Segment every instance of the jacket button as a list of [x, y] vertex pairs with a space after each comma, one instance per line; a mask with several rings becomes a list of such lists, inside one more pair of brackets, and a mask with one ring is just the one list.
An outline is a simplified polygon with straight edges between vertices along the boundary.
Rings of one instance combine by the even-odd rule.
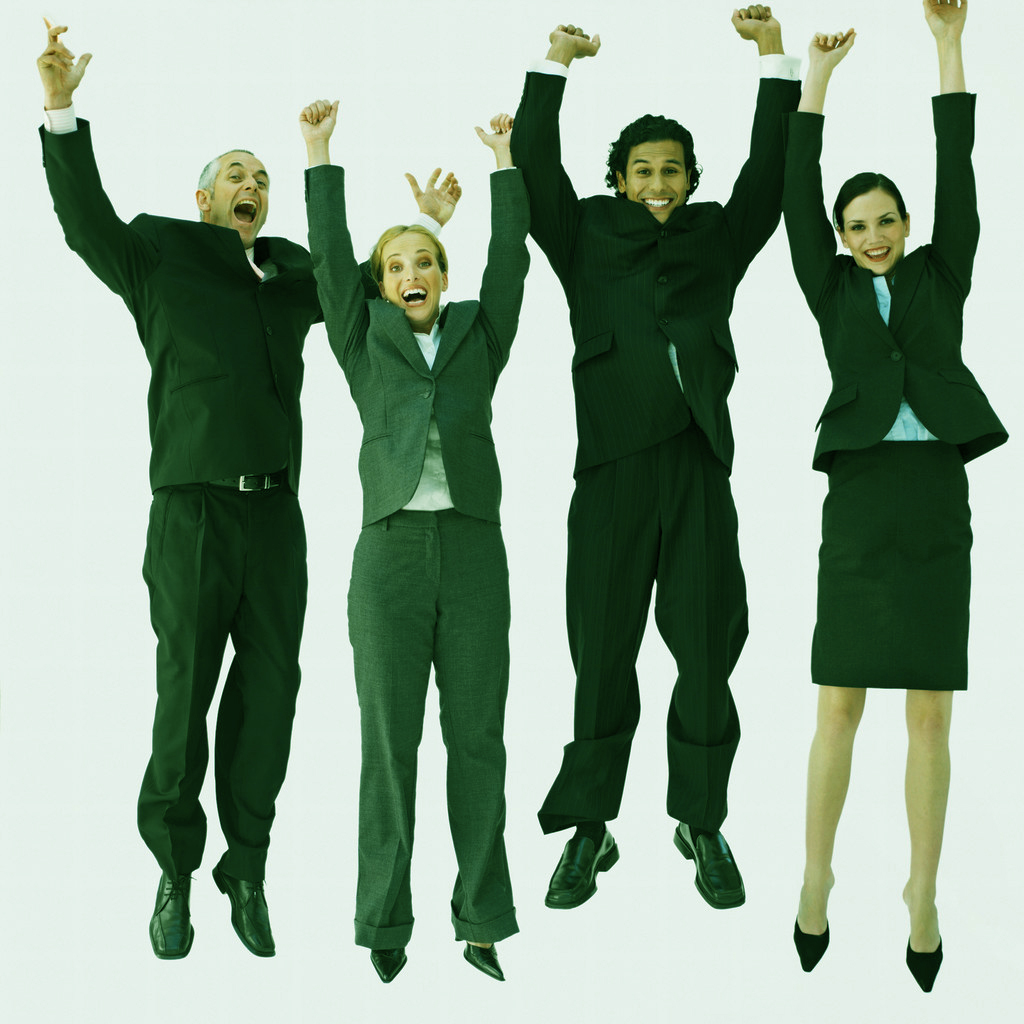
[[424, 399], [429, 399], [431, 396], [431, 391], [427, 390], [422, 393], [421, 397]]
[[658, 321], [660, 325], [667, 325], [670, 321], [666, 318], [662, 318]]
[[890, 357], [892, 361], [897, 362], [903, 358], [902, 353], [897, 351], [893, 351]]
[[667, 276], [663, 275], [658, 277], [657, 282], [659, 284], [666, 284], [668, 280]]
[[272, 335], [273, 331], [272, 327], [268, 326], [267, 325], [266, 330], [267, 335]]

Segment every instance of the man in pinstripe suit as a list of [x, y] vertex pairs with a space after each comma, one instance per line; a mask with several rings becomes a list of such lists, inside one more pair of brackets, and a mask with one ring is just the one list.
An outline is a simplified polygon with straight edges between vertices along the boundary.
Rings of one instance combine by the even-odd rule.
[[575, 346], [572, 362], [578, 433], [576, 487], [569, 513], [566, 620], [576, 677], [574, 736], [538, 817], [545, 834], [574, 826], [544, 900], [549, 908], [576, 908], [596, 892], [595, 875], [618, 861], [618, 847], [604, 824], [618, 814], [632, 739], [640, 716], [636, 660], [656, 579], [655, 619], [679, 669], [668, 717], [668, 813], [678, 821], [674, 843], [696, 866], [696, 887], [713, 908], [737, 907], [746, 899], [742, 879], [720, 828], [726, 814], [728, 777], [741, 730], [727, 680], [747, 636], [745, 585], [738, 552], [736, 515], [729, 484], [733, 442], [726, 401], [737, 368], [728, 322], [737, 283], [780, 222], [783, 175], [782, 115], [797, 106], [799, 60], [783, 56], [781, 28], [769, 9], [757, 5], [732, 14], [737, 33], [758, 43], [762, 75], [751, 138], [751, 149], [728, 204], [687, 202], [700, 177], [689, 132], [675, 121], [646, 114], [625, 129], [609, 155], [608, 183], [617, 194], [578, 199], [559, 161], [558, 110], [571, 60], [596, 54], [601, 43], [573, 26], [559, 26], [551, 35], [547, 60], [531, 68], [515, 123], [513, 158], [522, 169], [531, 199], [531, 231], [566, 291]]

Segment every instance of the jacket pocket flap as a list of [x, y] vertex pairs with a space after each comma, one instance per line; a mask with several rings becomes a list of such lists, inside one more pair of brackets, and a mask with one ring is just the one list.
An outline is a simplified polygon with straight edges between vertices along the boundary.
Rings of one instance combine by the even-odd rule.
[[572, 369], [575, 370], [579, 364], [593, 357], [608, 351], [612, 346], [613, 332], [607, 331], [577, 344], [572, 361]]
[[969, 370], [965, 367], [960, 368], [954, 367], [955, 368], [944, 369], [940, 368], [938, 372], [946, 381], [959, 384], [963, 384], [974, 388], [980, 391], [981, 390], [979, 385]]
[[854, 400], [857, 393], [857, 384], [854, 382], [836, 390], [834, 390], [828, 399], [823, 409], [817, 425], [819, 425], [825, 417], [836, 409]]

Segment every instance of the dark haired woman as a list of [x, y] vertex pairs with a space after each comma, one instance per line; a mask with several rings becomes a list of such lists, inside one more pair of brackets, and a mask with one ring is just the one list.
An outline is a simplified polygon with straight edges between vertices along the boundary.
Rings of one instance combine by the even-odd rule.
[[943, 956], [934, 896], [949, 782], [948, 738], [953, 691], [966, 689], [971, 530], [964, 463], [1005, 442], [1007, 434], [961, 358], [962, 318], [979, 232], [972, 165], [974, 96], [965, 92], [960, 38], [966, 14], [966, 0], [924, 0], [925, 17], [938, 45], [941, 95], [932, 100], [938, 159], [932, 243], [904, 255], [911, 221], [895, 184], [877, 173], [859, 174], [844, 185], [834, 207], [834, 226], [850, 256], [836, 255], [835, 235], [823, 211], [820, 161], [824, 98], [830, 74], [852, 47], [855, 33], [813, 37], [810, 65], [798, 112], [790, 116], [783, 206], [796, 276], [820, 328], [833, 386], [822, 415], [813, 466], [829, 475], [829, 490], [823, 509], [812, 677], [819, 686], [817, 725], [809, 759], [805, 870], [794, 937], [804, 971], [813, 970], [828, 945], [827, 901], [834, 881], [831, 864], [835, 835], [848, 786], [854, 738], [869, 687], [905, 689], [908, 748], [905, 787], [911, 846], [910, 876], [903, 894], [911, 918], [906, 963], [923, 990], [930, 991]]
[[500, 477], [490, 427], [492, 394], [516, 333], [529, 257], [525, 244], [529, 212], [523, 182], [509, 155], [510, 118], [501, 118], [495, 135], [477, 134], [494, 150], [499, 170], [491, 176], [492, 233], [478, 301], [440, 303], [448, 282], [448, 259], [435, 236], [419, 227], [386, 230], [369, 261], [383, 301], [367, 300], [345, 219], [344, 170], [329, 166], [328, 142], [336, 123], [337, 105], [319, 101], [304, 109], [300, 118], [308, 152], [307, 207], [311, 253], [330, 344], [346, 376], [365, 430], [358, 463], [363, 491], [363, 526], [354, 555], [348, 610], [361, 724], [361, 769], [355, 943], [371, 949], [371, 963], [386, 984], [403, 968], [413, 927], [410, 869], [413, 840], [417, 757], [431, 668], [435, 669], [443, 741], [446, 747], [449, 820], [458, 866], [451, 906], [453, 927], [470, 964], [497, 980], [504, 980], [493, 943], [518, 931], [503, 836], [505, 822], [503, 721], [509, 669], [509, 598], [507, 562], [499, 524]]

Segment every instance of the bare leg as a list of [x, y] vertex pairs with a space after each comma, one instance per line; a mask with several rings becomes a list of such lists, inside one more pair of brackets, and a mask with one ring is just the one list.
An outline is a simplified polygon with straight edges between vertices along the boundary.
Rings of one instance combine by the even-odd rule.
[[906, 705], [908, 736], [908, 752], [905, 782], [905, 794], [911, 842], [910, 878], [902, 895], [910, 913], [910, 947], [915, 952], [928, 953], [937, 949], [940, 939], [937, 911], [935, 905], [936, 879], [943, 835], [950, 775], [949, 734], [953, 695], [951, 691], [908, 690]]
[[834, 883], [831, 863], [836, 831], [848, 789], [854, 740], [864, 707], [866, 690], [862, 688], [819, 686], [819, 694], [816, 732], [811, 745], [808, 770], [806, 833], [806, 862], [797, 920], [800, 930], [808, 934], [820, 935], [826, 930], [828, 894]]

